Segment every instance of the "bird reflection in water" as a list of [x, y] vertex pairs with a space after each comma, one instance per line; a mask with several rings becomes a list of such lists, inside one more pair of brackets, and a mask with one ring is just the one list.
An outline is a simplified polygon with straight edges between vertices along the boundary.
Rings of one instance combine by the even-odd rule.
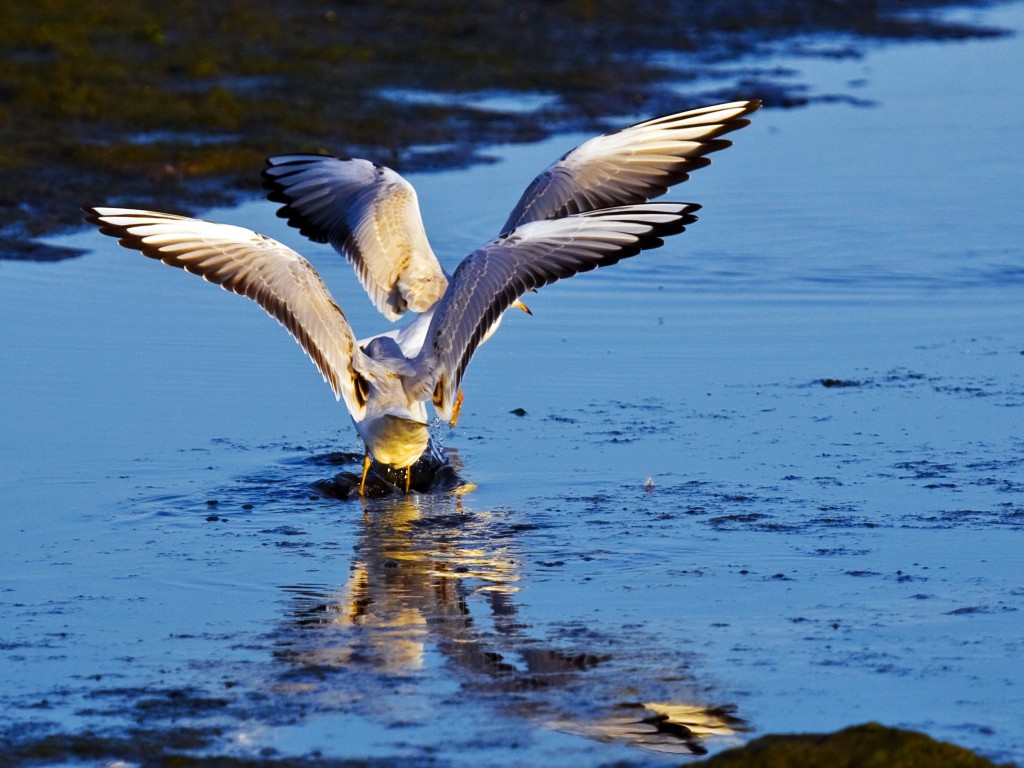
[[[503, 510], [465, 512], [462, 499], [454, 495], [394, 496], [368, 501], [362, 531], [346, 584], [333, 591], [311, 586], [289, 586], [294, 621], [300, 631], [286, 628], [276, 656], [288, 666], [279, 679], [279, 693], [308, 697], [309, 707], [327, 711], [340, 708], [392, 724], [430, 723], [438, 717], [438, 699], [448, 706], [490, 707], [500, 714], [524, 717], [558, 731], [666, 752], [704, 754], [708, 740], [730, 741], [744, 726], [731, 709], [678, 702], [645, 702], [645, 694], [660, 698], [665, 689], [665, 670], [648, 668], [629, 646], [603, 638], [582, 649], [588, 633], [561, 633], [553, 626], [548, 642], [520, 617], [516, 598], [522, 587], [518, 538], [524, 527]], [[453, 685], [458, 689], [457, 704], [451, 704]]]

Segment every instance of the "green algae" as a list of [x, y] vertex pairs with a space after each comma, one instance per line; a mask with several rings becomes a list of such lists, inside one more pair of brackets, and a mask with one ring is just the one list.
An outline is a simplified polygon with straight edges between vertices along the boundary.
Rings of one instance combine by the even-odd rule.
[[[722, 62], [797, 33], [832, 31], [877, 38], [957, 38], [996, 33], [992, 30], [905, 17], [900, 12], [943, 6], [945, 2], [846, 4], [818, 0], [802, 3], [685, 1], [633, 3], [627, 15], [612, 0], [579, 0], [459, 3], [453, 1], [278, 0], [126, 0], [115, 5], [99, 0], [35, 0], [30, 3], [5, 3], [0, 17], [0, 236], [23, 239], [77, 224], [79, 205], [105, 203], [169, 207], [184, 213], [256, 191], [263, 157], [281, 151], [316, 151], [367, 156], [405, 170], [479, 161], [479, 146], [538, 139], [558, 129], [595, 129], [598, 118], [626, 113], [662, 113], [687, 106], [673, 89], [695, 74], [661, 64], [653, 53], [691, 53], [694, 63]], [[470, 106], [455, 99], [421, 103], [385, 97], [385, 89], [425, 90], [440, 94], [488, 93], [554, 95], [549, 105], [529, 111]], [[760, 96], [784, 105], [807, 101], [801, 94], [749, 81], [724, 83], [715, 93], [693, 94], [692, 100]]]

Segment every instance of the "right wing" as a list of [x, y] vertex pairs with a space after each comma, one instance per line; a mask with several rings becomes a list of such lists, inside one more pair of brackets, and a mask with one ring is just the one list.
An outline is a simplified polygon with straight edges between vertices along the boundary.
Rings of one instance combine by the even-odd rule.
[[519, 296], [562, 278], [612, 264], [645, 250], [662, 246], [662, 237], [680, 232], [696, 219], [697, 204], [664, 202], [604, 209], [557, 219], [532, 222], [500, 236], [465, 258], [452, 277], [450, 287], [435, 309], [421, 352], [412, 362], [416, 370], [415, 380], [405, 382], [408, 394], [418, 400], [432, 399], [442, 419], [449, 420], [465, 369], [488, 332]]
[[447, 286], [447, 279], [428, 242], [414, 189], [402, 176], [390, 169], [361, 159], [341, 159], [324, 155], [293, 154], [270, 157], [263, 172], [269, 200], [284, 203], [277, 213], [314, 242], [328, 242], [352, 264], [358, 278], [377, 309], [391, 321], [397, 321], [405, 311], [424, 312], [436, 303]]
[[731, 142], [718, 137], [750, 124], [744, 117], [760, 108], [760, 101], [752, 100], [714, 105], [656, 118], [613, 133], [592, 138], [569, 152], [538, 175], [530, 184], [513, 210], [502, 230], [508, 232], [527, 222], [555, 218], [596, 209], [641, 203], [665, 193], [668, 188], [686, 180], [690, 172], [711, 163], [705, 155], [730, 146]]
[[178, 267], [255, 301], [282, 324], [305, 350], [339, 398], [343, 398], [354, 420], [361, 420], [365, 412], [365, 381], [361, 381], [362, 368], [373, 365], [359, 349], [346, 318], [311, 265], [296, 252], [271, 239], [244, 228], [155, 212], [117, 208], [85, 208], [86, 220], [99, 227], [101, 233], [120, 239], [120, 244], [171, 266]]

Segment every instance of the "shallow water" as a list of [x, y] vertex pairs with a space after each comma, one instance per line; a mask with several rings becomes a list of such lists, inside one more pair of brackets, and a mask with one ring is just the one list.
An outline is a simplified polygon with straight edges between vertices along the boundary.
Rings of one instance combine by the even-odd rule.
[[[95, 251], [55, 265], [0, 261], [5, 288], [0, 469], [0, 728], [14, 741], [49, 732], [114, 734], [141, 728], [200, 752], [416, 759], [454, 765], [675, 764], [650, 748], [718, 750], [762, 733], [830, 730], [869, 720], [920, 730], [1000, 760], [1024, 761], [1024, 578], [1024, 259], [1019, 205], [1024, 119], [1007, 96], [1020, 90], [1020, 37], [878, 48], [863, 58], [771, 59], [823, 93], [852, 86], [869, 107], [840, 103], [758, 113], [729, 150], [669, 196], [702, 203], [701, 221], [658, 251], [529, 296], [534, 316], [512, 315], [470, 366], [460, 428], [442, 437], [473, 494], [346, 503], [321, 497], [314, 484], [348, 467], [337, 453], [359, 450], [346, 416], [294, 343], [255, 307], [87, 233], [58, 242]], [[563, 136], [537, 145], [495, 149], [496, 165], [414, 177], [433, 244], [448, 267], [494, 232], [532, 174], [584, 137]], [[383, 327], [340, 258], [289, 231], [268, 203], [256, 202], [206, 216], [251, 226], [309, 254], [361, 335]], [[689, 704], [713, 734], [689, 741], [628, 724], [650, 715], [626, 704]], [[1024, 5], [1016, 3], [969, 15], [986, 23], [1024, 30]]]

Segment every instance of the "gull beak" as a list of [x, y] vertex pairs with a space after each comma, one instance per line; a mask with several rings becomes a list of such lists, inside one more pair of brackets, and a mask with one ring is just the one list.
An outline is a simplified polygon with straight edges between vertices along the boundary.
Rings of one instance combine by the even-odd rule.
[[532, 312], [524, 303], [517, 299], [513, 302], [512, 306], [520, 309], [526, 313], [532, 316]]

